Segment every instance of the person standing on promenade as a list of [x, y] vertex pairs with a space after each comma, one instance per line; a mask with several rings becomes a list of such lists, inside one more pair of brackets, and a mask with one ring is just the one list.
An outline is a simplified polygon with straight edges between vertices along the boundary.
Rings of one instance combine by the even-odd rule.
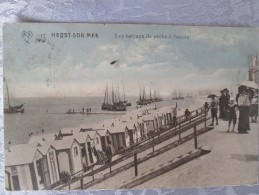
[[218, 125], [218, 119], [217, 115], [218, 109], [218, 102], [215, 96], [213, 96], [212, 98], [211, 107], [210, 105], [211, 110], [212, 122], [210, 125], [210, 126], [214, 126], [214, 119], [216, 119], [216, 125]]
[[258, 96], [256, 93], [252, 99], [250, 107], [250, 113], [251, 119], [252, 121], [250, 122], [255, 123], [257, 122], [258, 110]]
[[228, 120], [228, 112], [226, 111], [226, 107], [227, 107], [230, 100], [230, 96], [229, 91], [226, 87], [224, 90], [224, 91], [226, 99], [225, 102], [224, 117], [223, 119], [226, 120]]
[[227, 105], [226, 110], [228, 113], [228, 122], [229, 120], [228, 128], [227, 132], [229, 132], [231, 124], [232, 120], [233, 121], [233, 125], [232, 132], [234, 132], [234, 130], [236, 123], [237, 118], [236, 114], [236, 110], [238, 107], [238, 105], [234, 103], [235, 101], [233, 97], [231, 97], [230, 100], [229, 104]]
[[244, 86], [240, 86], [239, 88], [240, 94], [238, 98], [239, 112], [238, 130], [238, 131], [240, 134], [249, 133], [246, 131], [250, 130], [249, 118], [250, 108], [250, 102], [249, 97], [247, 92], [247, 88]]
[[227, 104], [226, 100], [226, 96], [224, 90], [219, 91], [221, 92], [221, 95], [219, 99], [219, 117], [220, 119], [224, 119], [225, 117], [224, 113], [225, 115], [225, 107]]

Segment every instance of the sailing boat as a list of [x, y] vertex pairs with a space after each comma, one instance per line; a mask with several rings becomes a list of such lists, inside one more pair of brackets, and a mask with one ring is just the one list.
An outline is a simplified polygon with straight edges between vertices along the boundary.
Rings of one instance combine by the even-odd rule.
[[183, 96], [179, 91], [178, 96], [176, 90], [173, 94], [172, 100], [183, 100], [184, 98]]
[[4, 81], [6, 85], [7, 94], [8, 102], [8, 108], [4, 108], [4, 113], [24, 113], [24, 107], [23, 109], [24, 103], [23, 104], [11, 106], [9, 95], [8, 86], [6, 81], [4, 77]]
[[144, 86], [142, 90], [141, 86], [140, 85], [140, 94], [139, 99], [136, 103], [138, 104], [136, 105], [147, 105], [148, 103], [146, 99], [145, 88]]
[[102, 110], [113, 111], [126, 111], [126, 105], [122, 104], [122, 102], [120, 100], [119, 88], [117, 87], [115, 92], [114, 94], [114, 89], [112, 84], [112, 104], [109, 103], [108, 87], [108, 83], [106, 86], [105, 92], [104, 101], [101, 108]]
[[123, 86], [123, 93], [124, 99], [123, 103], [127, 106], [131, 106], [131, 103], [126, 100], [125, 101], [125, 96], [124, 83]]

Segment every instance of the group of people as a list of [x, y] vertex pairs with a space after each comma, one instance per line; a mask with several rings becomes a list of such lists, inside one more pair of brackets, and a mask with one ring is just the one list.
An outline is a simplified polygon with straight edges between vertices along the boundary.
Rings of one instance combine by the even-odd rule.
[[250, 122], [249, 117], [251, 117], [251, 122], [257, 122], [258, 110], [258, 89], [254, 89], [243, 86], [238, 87], [238, 93], [235, 98], [230, 96], [229, 90], [226, 88], [220, 91], [221, 95], [217, 101], [217, 95], [211, 96], [212, 100], [210, 106], [205, 104], [206, 109], [210, 109], [211, 111], [212, 121], [211, 126], [213, 126], [215, 120], [218, 126], [218, 106], [219, 108], [219, 118], [228, 121], [228, 127], [227, 132], [230, 132], [230, 128], [232, 123], [232, 132], [234, 132], [235, 126], [237, 122], [237, 115], [236, 113], [238, 109], [239, 111], [238, 127], [237, 129], [239, 134], [247, 133], [250, 129]]

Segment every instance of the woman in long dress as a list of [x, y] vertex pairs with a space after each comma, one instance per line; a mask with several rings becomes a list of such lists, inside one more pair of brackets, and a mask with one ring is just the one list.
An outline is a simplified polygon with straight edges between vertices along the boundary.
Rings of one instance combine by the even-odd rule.
[[250, 102], [248, 94], [246, 89], [243, 89], [240, 94], [238, 98], [239, 112], [238, 130], [238, 132], [242, 134], [245, 133], [249, 133], [246, 131], [250, 130], [249, 118], [250, 108]]

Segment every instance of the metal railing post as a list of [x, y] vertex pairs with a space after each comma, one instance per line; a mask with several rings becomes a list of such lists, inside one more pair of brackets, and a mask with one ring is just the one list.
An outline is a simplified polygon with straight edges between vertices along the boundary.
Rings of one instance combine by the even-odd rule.
[[80, 183], [80, 189], [83, 189], [83, 178], [81, 176]]
[[194, 144], [196, 150], [198, 148], [197, 139], [196, 124], [194, 127]]
[[155, 147], [154, 140], [154, 135], [153, 137], [153, 144], [152, 153], [154, 153], [154, 145]]
[[137, 153], [135, 150], [134, 155], [134, 162], [135, 172], [135, 176], [138, 176], [138, 168], [137, 157]]
[[93, 167], [91, 168], [92, 172], [92, 176], [93, 182], [95, 180], [93, 171]]
[[207, 119], [206, 114], [207, 116], [207, 111], [205, 109], [205, 130], [207, 126], [206, 122], [207, 124]]

